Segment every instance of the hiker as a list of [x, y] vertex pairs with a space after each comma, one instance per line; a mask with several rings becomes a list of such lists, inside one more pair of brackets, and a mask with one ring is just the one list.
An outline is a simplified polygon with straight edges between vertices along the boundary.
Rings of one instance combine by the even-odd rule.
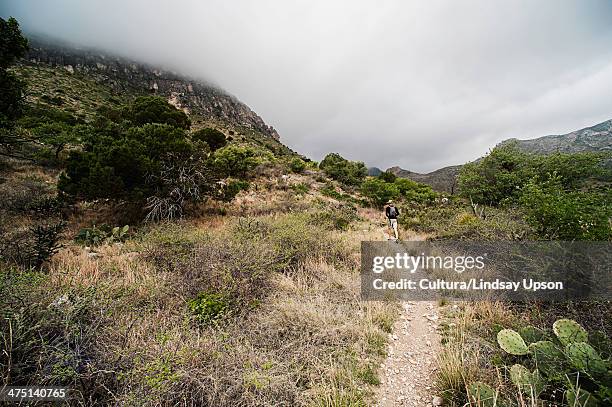
[[389, 227], [393, 229], [394, 235], [396, 240], [398, 240], [398, 226], [397, 219], [400, 214], [399, 209], [394, 205], [393, 201], [389, 200], [385, 209], [385, 215], [388, 220]]

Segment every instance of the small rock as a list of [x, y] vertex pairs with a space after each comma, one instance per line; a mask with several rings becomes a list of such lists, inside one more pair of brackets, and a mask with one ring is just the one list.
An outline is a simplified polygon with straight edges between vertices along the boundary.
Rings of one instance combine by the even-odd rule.
[[432, 405], [438, 407], [438, 406], [442, 406], [444, 401], [442, 397], [438, 396], [434, 396], [432, 400]]

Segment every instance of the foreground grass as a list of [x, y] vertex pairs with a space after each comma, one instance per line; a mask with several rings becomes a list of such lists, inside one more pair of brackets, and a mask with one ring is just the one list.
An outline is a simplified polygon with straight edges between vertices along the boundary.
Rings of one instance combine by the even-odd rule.
[[[392, 305], [360, 302], [355, 247], [344, 240], [328, 217], [305, 213], [262, 216], [239, 220], [232, 217], [211, 229], [188, 223], [163, 224], [145, 231], [124, 244], [105, 245], [91, 250], [71, 244], [54, 257], [47, 275], [6, 270], [2, 274], [2, 307], [10, 326], [2, 329], [4, 344], [10, 344], [8, 355], [2, 358], [5, 383], [24, 384], [67, 385], [76, 388], [74, 404], [261, 406], [282, 405], [360, 406], [372, 404], [372, 388], [379, 382], [375, 371], [385, 353], [387, 334], [394, 318]], [[190, 306], [203, 298], [223, 299], [220, 313], [205, 305]]]

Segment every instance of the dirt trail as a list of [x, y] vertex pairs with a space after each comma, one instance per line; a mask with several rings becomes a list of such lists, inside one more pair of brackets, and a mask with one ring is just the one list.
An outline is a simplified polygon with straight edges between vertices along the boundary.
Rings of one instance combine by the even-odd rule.
[[[437, 331], [441, 309], [436, 302], [418, 301], [412, 302], [401, 302], [401, 314], [394, 325], [389, 338], [388, 355], [380, 370], [381, 384], [378, 390], [377, 407], [404, 406], [422, 407], [420, 406], [437, 407], [443, 401], [435, 395], [434, 380], [437, 365], [437, 358], [442, 348], [440, 335]], [[379, 211], [370, 210], [361, 212], [362, 217], [366, 220], [368, 228], [361, 231], [357, 238], [361, 240], [386, 240], [390, 239], [383, 219]], [[400, 230], [400, 238], [406, 241], [425, 240], [428, 235], [409, 230]]]
[[[401, 302], [401, 314], [396, 322], [390, 335], [387, 359], [381, 367], [381, 384], [378, 394], [378, 407], [405, 406], [435, 406], [440, 405], [442, 400], [436, 396], [434, 385], [434, 377], [437, 366], [437, 357], [442, 347], [439, 334], [437, 330], [440, 316], [440, 310], [436, 302], [429, 301]], [[424, 240], [427, 236], [411, 231], [403, 231], [403, 240]]]
[[436, 359], [441, 348], [440, 337], [437, 331], [438, 320], [440, 316], [438, 307], [435, 302], [402, 302], [402, 314], [394, 326], [390, 339], [387, 359], [381, 367], [381, 378], [382, 382], [378, 394], [378, 407], [397, 406], [431, 406], [433, 402], [437, 405], [442, 400], [435, 399], [434, 378], [436, 367]]

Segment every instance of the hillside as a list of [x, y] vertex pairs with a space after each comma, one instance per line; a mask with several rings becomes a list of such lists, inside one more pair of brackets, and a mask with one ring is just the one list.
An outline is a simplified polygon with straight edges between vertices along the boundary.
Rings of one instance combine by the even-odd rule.
[[456, 177], [461, 167], [459, 164], [455, 166], [448, 166], [429, 173], [423, 174], [405, 170], [397, 166], [389, 168], [387, 171], [391, 172], [401, 178], [407, 178], [417, 182], [431, 186], [435, 191], [440, 192], [448, 193], [452, 194], [456, 192]]
[[[26, 83], [27, 95], [23, 115], [15, 123], [18, 134], [41, 136], [24, 145], [25, 160], [0, 155], [0, 313], [14, 325], [0, 324], [0, 337], [12, 339], [11, 352], [0, 352], [0, 369], [4, 384], [62, 384], [71, 388], [69, 405], [117, 405], [312, 406], [330, 401], [339, 405], [371, 405], [395, 309], [394, 305], [360, 302], [357, 280], [359, 241], [378, 238], [377, 211], [354, 206], [359, 197], [335, 192], [341, 188], [308, 162], [290, 169], [295, 154], [280, 142], [277, 133], [246, 106], [219, 89], [174, 74], [89, 51], [35, 45], [29, 56], [10, 69]], [[152, 160], [162, 147], [159, 163], [177, 164], [177, 172], [169, 165], [138, 182], [141, 189], [163, 176], [182, 186], [206, 192], [223, 184], [232, 195], [190, 201], [188, 217], [158, 223], [142, 221], [142, 201], [117, 200], [115, 191], [102, 199], [63, 201], [57, 191], [62, 172], [68, 172], [75, 156], [96, 155], [119, 181], [136, 179], [142, 153]], [[174, 119], [185, 116], [163, 101], [162, 114], [138, 126], [128, 113], [139, 103], [160, 101], [140, 95], [157, 94], [187, 112], [192, 126], [160, 122], [170, 110]], [[211, 151], [193, 136], [208, 125], [222, 131], [226, 146]], [[185, 150], [198, 160], [181, 154], [190, 167], [173, 158]], [[94, 180], [91, 190], [102, 191], [105, 184]], [[213, 168], [223, 180], [208, 177]], [[120, 114], [114, 122], [102, 115]], [[113, 145], [98, 155], [96, 148]], [[57, 154], [53, 154], [50, 143], [57, 143]], [[167, 150], [165, 139], [175, 140]], [[334, 193], [347, 202], [328, 197]]]
[[262, 118], [235, 97], [216, 87], [199, 80], [141, 63], [124, 59], [98, 50], [78, 48], [35, 37], [31, 42], [30, 52], [13, 70], [28, 83], [27, 99], [29, 103], [46, 105], [59, 108], [87, 121], [92, 118], [99, 107], [118, 105], [136, 96], [157, 95], [164, 97], [172, 104], [188, 113], [195, 129], [208, 126], [217, 128], [229, 135], [235, 135], [265, 145], [276, 153], [294, 153], [281, 143], [279, 135], [275, 129], [264, 122]]
[[[556, 152], [568, 153], [612, 151], [612, 119], [593, 126], [562, 135], [550, 135], [528, 140], [523, 140], [512, 138], [499, 143], [498, 146], [514, 143], [523, 151], [536, 154], [550, 154]], [[429, 185], [437, 192], [456, 193], [456, 177], [462, 165], [455, 165], [442, 168], [426, 174], [418, 173], [403, 169], [398, 166], [391, 167], [387, 170], [400, 177]]]
[[518, 147], [527, 152], [539, 154], [548, 154], [556, 152], [571, 153], [583, 152], [612, 151], [612, 119], [603, 122], [596, 125], [561, 135], [550, 135], [528, 140], [523, 140], [514, 138], [503, 141], [500, 145], [516, 142]]

